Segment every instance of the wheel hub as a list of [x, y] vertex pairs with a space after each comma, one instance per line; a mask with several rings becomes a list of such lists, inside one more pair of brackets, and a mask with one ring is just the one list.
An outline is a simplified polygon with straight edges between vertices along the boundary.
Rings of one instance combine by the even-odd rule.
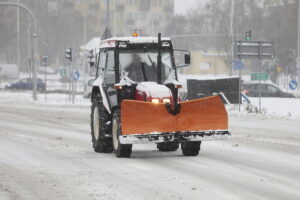
[[98, 140], [99, 136], [99, 130], [100, 126], [99, 119], [99, 111], [97, 107], [95, 107], [93, 117], [93, 126], [95, 139]]
[[112, 132], [113, 140], [113, 144], [115, 149], [118, 149], [119, 144], [118, 139], [118, 123], [116, 119], [114, 119], [113, 123]]

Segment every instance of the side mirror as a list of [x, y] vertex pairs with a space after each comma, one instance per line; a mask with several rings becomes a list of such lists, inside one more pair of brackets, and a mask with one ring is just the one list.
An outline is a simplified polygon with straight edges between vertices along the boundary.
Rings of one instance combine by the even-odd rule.
[[185, 62], [186, 65], [190, 65], [191, 61], [191, 59], [190, 54], [185, 54], [184, 58]]
[[95, 63], [95, 58], [93, 57], [91, 58], [90, 58], [88, 62], [90, 65], [90, 67], [94, 67]]
[[90, 61], [90, 63], [89, 61], [90, 67], [94, 67], [95, 63], [95, 62]]
[[185, 67], [189, 66], [191, 63], [191, 56], [189, 51], [187, 50], [178, 49], [174, 49], [174, 53], [175, 61], [177, 67], [175, 68]]

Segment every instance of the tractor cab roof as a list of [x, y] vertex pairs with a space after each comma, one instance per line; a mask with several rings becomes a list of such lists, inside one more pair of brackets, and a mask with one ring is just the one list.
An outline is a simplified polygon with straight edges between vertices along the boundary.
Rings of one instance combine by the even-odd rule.
[[[116, 47], [117, 43], [121, 41], [124, 41], [129, 43], [130, 44], [153, 44], [158, 43], [158, 38], [156, 37], [113, 37], [108, 39], [100, 41], [100, 48], [112, 48]], [[164, 37], [163, 36], [162, 41], [169, 41], [171, 42], [170, 38], [166, 37]]]

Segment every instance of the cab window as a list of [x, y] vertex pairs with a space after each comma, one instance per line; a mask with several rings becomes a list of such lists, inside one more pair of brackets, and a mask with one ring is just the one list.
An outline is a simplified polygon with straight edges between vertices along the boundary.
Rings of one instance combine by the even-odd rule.
[[98, 66], [97, 73], [97, 78], [99, 75], [103, 75], [104, 69], [105, 69], [106, 57], [106, 53], [103, 51], [102, 51], [98, 54], [98, 58], [97, 61], [99, 64], [95, 66]]
[[104, 82], [107, 84], [115, 84], [115, 72], [114, 55], [114, 51], [110, 50], [108, 51], [106, 51], [106, 61], [104, 77]]

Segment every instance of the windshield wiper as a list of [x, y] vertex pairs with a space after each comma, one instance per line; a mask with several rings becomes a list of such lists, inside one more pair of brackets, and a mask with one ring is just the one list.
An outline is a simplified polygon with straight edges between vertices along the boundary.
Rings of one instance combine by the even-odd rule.
[[146, 48], [144, 48], [144, 51], [149, 59], [151, 63], [151, 65], [154, 71], [157, 72], [156, 68], [155, 67], [154, 63], [151, 58], [149, 54], [149, 53], [146, 52]]
[[154, 71], [157, 72], [156, 68], [155, 67], [154, 63], [151, 58], [149, 54], [147, 52], [147, 57], [148, 57], [151, 63], [151, 65]]
[[142, 68], [142, 73], [144, 78], [144, 82], [145, 80], [147, 83], [148, 79], [146, 75], [145, 65], [146, 64], [142, 62], [141, 64]]

